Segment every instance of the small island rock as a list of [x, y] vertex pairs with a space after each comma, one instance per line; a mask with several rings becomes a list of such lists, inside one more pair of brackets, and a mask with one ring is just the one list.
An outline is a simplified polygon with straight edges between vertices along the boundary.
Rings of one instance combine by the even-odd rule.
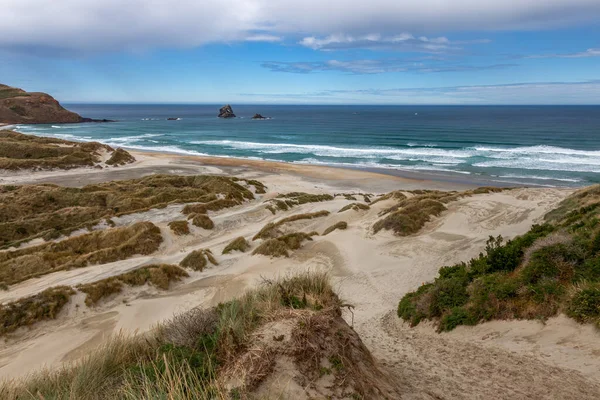
[[259, 120], [267, 119], [267, 117], [265, 117], [260, 114], [256, 114], [251, 118], [254, 119], [261, 119]]
[[229, 105], [225, 105], [224, 107], [220, 108], [218, 117], [221, 118], [235, 118], [236, 116], [233, 112], [232, 107]]

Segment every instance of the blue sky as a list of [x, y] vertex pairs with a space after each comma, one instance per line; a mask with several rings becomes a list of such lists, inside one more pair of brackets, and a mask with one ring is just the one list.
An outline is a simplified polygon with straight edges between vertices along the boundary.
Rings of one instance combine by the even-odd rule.
[[160, 0], [54, 0], [48, 8], [48, 0], [4, 0], [0, 39], [0, 82], [32, 91], [47, 91], [63, 102], [238, 103], [377, 104], [600, 104], [600, 0], [509, 0], [500, 1], [469, 0], [372, 0], [362, 3], [337, 0], [326, 2], [311, 0], [231, 0], [227, 2], [213, 0], [168, 2]]

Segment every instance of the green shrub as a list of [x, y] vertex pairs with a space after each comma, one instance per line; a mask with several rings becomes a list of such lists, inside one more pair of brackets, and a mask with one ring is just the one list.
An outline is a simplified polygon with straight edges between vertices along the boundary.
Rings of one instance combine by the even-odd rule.
[[576, 293], [569, 302], [566, 312], [569, 316], [582, 323], [596, 321], [597, 324], [600, 320], [600, 285], [587, 287], [576, 292]]

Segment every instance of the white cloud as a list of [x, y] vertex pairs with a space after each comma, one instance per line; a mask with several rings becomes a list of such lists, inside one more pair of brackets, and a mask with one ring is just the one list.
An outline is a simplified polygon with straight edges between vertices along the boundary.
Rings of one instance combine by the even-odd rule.
[[596, 57], [600, 57], [600, 48], [590, 48], [584, 51], [573, 53], [552, 54], [536, 55], [527, 56], [526, 58], [583, 58]]
[[[371, 0], [367, 2], [340, 0], [232, 0], [225, 2], [218, 0], [53, 0], [3, 0], [1, 8], [0, 47], [19, 49], [62, 49], [93, 52], [102, 51], [137, 50], [160, 47], [191, 47], [211, 43], [240, 41], [260, 37], [273, 39], [283, 36], [305, 37], [317, 43], [339, 33], [370, 41], [372, 32], [378, 32], [383, 39], [392, 38], [399, 32], [407, 31], [430, 36], [432, 32], [487, 30], [542, 29], [596, 21], [600, 14], [600, 0], [445, 0], [400, 1], [396, 0]], [[410, 39], [429, 44], [431, 48], [447, 46], [441, 38], [422, 40], [418, 37]]]
[[258, 34], [254, 35], [246, 36], [245, 41], [254, 42], [279, 42], [283, 41], [283, 37], [279, 36], [272, 35], [266, 34]]
[[324, 38], [320, 39], [313, 36], [304, 38], [298, 43], [304, 46], [316, 50], [340, 50], [358, 48], [380, 50], [391, 50], [415, 52], [440, 53], [459, 50], [461, 49], [460, 45], [466, 42], [452, 42], [445, 37], [437, 37], [429, 38], [424, 36], [416, 37], [408, 33], [400, 33], [402, 34], [391, 36], [382, 36], [378, 34], [370, 34], [361, 36], [341, 35], [330, 35]]

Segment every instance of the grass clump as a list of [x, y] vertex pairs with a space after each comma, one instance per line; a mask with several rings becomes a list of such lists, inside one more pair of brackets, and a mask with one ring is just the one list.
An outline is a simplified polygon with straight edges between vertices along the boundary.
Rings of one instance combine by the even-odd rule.
[[210, 261], [213, 265], [218, 265], [218, 263], [209, 249], [199, 249], [191, 252], [181, 261], [179, 265], [184, 268], [192, 269], [193, 270], [202, 272]]
[[217, 199], [215, 195], [215, 198], [205, 203], [197, 204], [191, 204], [187, 205], [183, 208], [182, 213], [186, 215], [195, 214], [207, 214], [208, 211], [218, 211], [222, 209], [233, 207], [242, 203], [236, 199]]
[[214, 222], [205, 214], [194, 214], [190, 216], [192, 220], [192, 224], [198, 227], [208, 230], [210, 230], [214, 228]]
[[134, 286], [141, 286], [147, 283], [164, 290], [168, 289], [171, 282], [179, 280], [183, 277], [189, 276], [184, 270], [174, 265], [163, 264], [147, 266], [119, 275], [88, 284], [80, 285], [77, 288], [82, 292], [86, 293], [86, 297], [85, 302], [87, 306], [92, 306], [102, 299], [113, 294], [119, 293], [123, 290], [123, 285]]
[[228, 244], [224, 249], [222, 253], [223, 254], [228, 254], [234, 251], [246, 252], [250, 247], [250, 245], [247, 240], [243, 237], [238, 237]]
[[57, 242], [52, 242], [13, 251], [0, 252], [0, 280], [8, 284], [14, 284], [35, 277], [62, 270], [85, 267], [89, 265], [101, 264], [125, 259], [138, 254], [147, 255], [157, 251], [162, 241], [160, 229], [150, 222], [139, 222], [128, 227], [107, 229], [77, 236]]
[[506, 242], [500, 237], [489, 239], [484, 253], [466, 263], [441, 268], [435, 281], [421, 287], [416, 291], [408, 294], [399, 302], [398, 315], [416, 326], [423, 318], [437, 321], [439, 331], [453, 330], [457, 325], [471, 325], [494, 319], [545, 319], [562, 312], [580, 322], [600, 323], [600, 227], [598, 220], [600, 209], [594, 206], [600, 194], [592, 188], [577, 193], [560, 204], [558, 208], [548, 214], [547, 219], [554, 222], [541, 225], [534, 225], [528, 233]]
[[327, 194], [312, 194], [301, 192], [294, 192], [290, 193], [277, 195], [277, 198], [266, 200], [270, 203], [267, 207], [274, 215], [277, 210], [286, 211], [296, 206], [309, 203], [328, 201], [333, 200], [334, 196]]
[[117, 148], [112, 154], [110, 158], [106, 162], [107, 165], [120, 166], [132, 163], [137, 160], [129, 153], [121, 148]]
[[276, 222], [269, 223], [262, 228], [253, 238], [252, 240], [273, 238], [281, 235], [283, 233], [278, 229], [283, 225], [292, 222], [303, 220], [308, 220], [321, 217], [328, 216], [329, 212], [325, 210], [321, 210], [321, 211], [310, 213], [299, 214], [284, 218]]
[[21, 327], [29, 326], [40, 321], [55, 319], [58, 314], [69, 301], [71, 296], [75, 293], [73, 289], [67, 286], [59, 286], [47, 289], [31, 297], [23, 298], [13, 302], [5, 304], [0, 304], [0, 336], [14, 331]]
[[[326, 275], [319, 273], [306, 273], [273, 281], [266, 281], [258, 288], [249, 292], [238, 298], [211, 309], [193, 309], [172, 319], [147, 334], [130, 337], [118, 335], [77, 363], [55, 370], [47, 370], [33, 374], [23, 379], [3, 382], [0, 386], [0, 397], [14, 399], [42, 398], [47, 399], [91, 399], [95, 400], [114, 399], [164, 399], [231, 398], [231, 391], [220, 384], [220, 375], [244, 353], [254, 332], [264, 324], [279, 315], [289, 315], [291, 310], [299, 309], [314, 316], [322, 315], [320, 310], [338, 310], [341, 303], [333, 291]], [[238, 391], [244, 399], [246, 395], [243, 388]]]
[[313, 241], [312, 236], [316, 235], [316, 232], [309, 233], [299, 232], [295, 232], [275, 238], [265, 240], [265, 241], [253, 251], [252, 255], [263, 255], [273, 257], [289, 257], [289, 251], [299, 249], [302, 245], [305, 240]]
[[207, 205], [211, 209], [228, 204], [237, 204], [255, 197], [251, 192], [231, 178], [214, 176], [194, 176], [154, 175], [138, 179], [108, 182], [86, 186], [82, 188], [73, 188], [47, 184], [15, 186], [0, 186], [0, 246], [8, 247], [50, 234], [63, 235], [113, 217], [164, 207], [170, 204], [209, 202], [217, 200], [217, 195], [222, 196], [222, 202]]
[[186, 235], [190, 233], [188, 222], [189, 221], [183, 220], [179, 220], [177, 221], [173, 221], [168, 224], [169, 227], [175, 235], [179, 236]]
[[427, 198], [420, 198], [418, 199], [412, 198], [403, 201], [396, 211], [389, 211], [388, 215], [376, 222], [373, 226], [374, 233], [378, 233], [381, 229], [392, 230], [397, 236], [405, 236], [413, 234], [419, 231], [432, 216], [438, 216], [447, 209], [441, 202]]
[[340, 213], [351, 209], [355, 211], [365, 210], [369, 210], [370, 208], [370, 206], [365, 204], [359, 203], [352, 203], [345, 206], [337, 212]]
[[344, 221], [341, 221], [331, 226], [326, 229], [325, 230], [322, 235], [324, 236], [332, 232], [337, 229], [343, 230], [347, 229], [348, 224]]

